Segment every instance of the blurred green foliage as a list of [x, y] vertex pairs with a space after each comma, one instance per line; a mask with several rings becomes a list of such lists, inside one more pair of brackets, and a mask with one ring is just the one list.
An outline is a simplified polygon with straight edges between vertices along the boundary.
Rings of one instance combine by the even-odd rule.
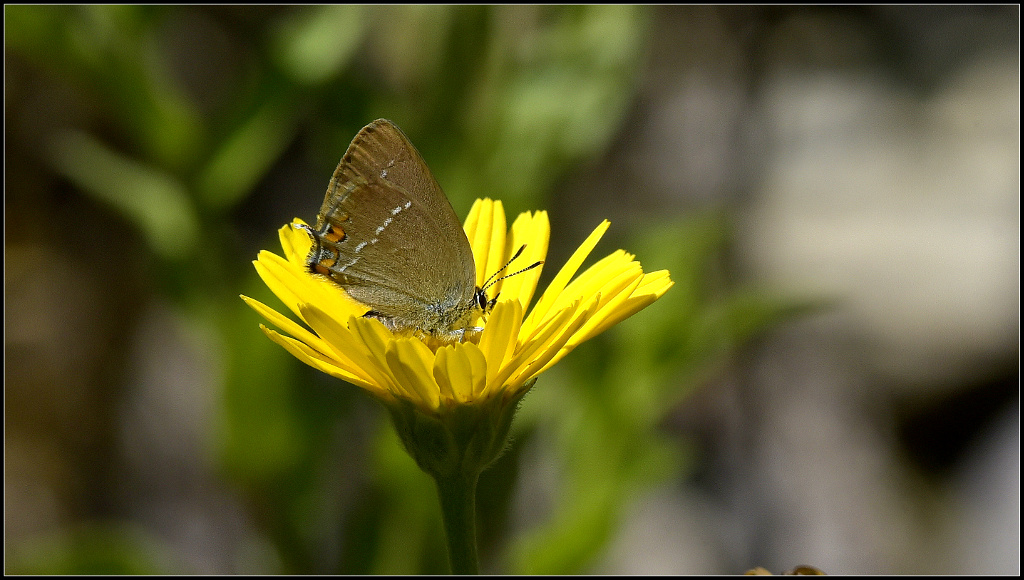
[[102, 523], [82, 526], [41, 540], [32, 540], [15, 547], [6, 559], [5, 573], [24, 575], [146, 575], [181, 572], [175, 569], [173, 561], [159, 545], [158, 541], [137, 529], [124, 525]]
[[[175, 301], [185, 317], [215, 323], [224, 370], [211, 442], [221, 470], [277, 553], [277, 568], [263, 573], [442, 573], [447, 567], [433, 484], [406, 455], [378, 413], [363, 445], [338, 437], [338, 427], [359, 413], [356, 388], [317, 376], [268, 340], [258, 329], [259, 317], [237, 300], [240, 293], [276, 304], [248, 264], [255, 254], [238, 241], [247, 224], [247, 202], [288, 153], [298, 151], [327, 180], [341, 153], [360, 127], [376, 117], [389, 117], [413, 137], [461, 216], [477, 196], [502, 199], [509, 215], [546, 207], [555, 185], [574, 165], [603, 153], [620, 130], [634, 96], [645, 52], [648, 8], [625, 6], [385, 6], [217, 7], [184, 6], [5, 6], [5, 43], [9, 59], [68, 88], [76, 109], [39, 135], [38, 160], [85, 195], [122, 216], [145, 240], [161, 294]], [[678, 443], [657, 429], [660, 421], [703, 375], [722, 363], [738, 344], [788, 311], [756, 293], [725, 294], [709, 267], [728, 239], [728, 221], [711, 213], [636, 232], [629, 245], [649, 271], [668, 267], [677, 284], [661, 301], [578, 351], [542, 378], [522, 407], [512, 448], [480, 488], [484, 570], [518, 573], [570, 573], [588, 571], [614, 533], [627, 506], [645, 489], [684, 472], [688, 459]], [[14, 571], [57, 573], [175, 573], [174, 559], [153, 559], [134, 533], [89, 528], [39, 550], [20, 551]], [[522, 445], [538, 441], [550, 446], [563, 479], [547, 521], [528, 530], [512, 530], [508, 523]], [[8, 79], [8, 103], [17, 103], [25, 88]], [[278, 251], [273, 229], [257, 233], [270, 251]], [[301, 193], [318, 206], [322, 190]], [[557, 231], [552, 244], [574, 245]]]

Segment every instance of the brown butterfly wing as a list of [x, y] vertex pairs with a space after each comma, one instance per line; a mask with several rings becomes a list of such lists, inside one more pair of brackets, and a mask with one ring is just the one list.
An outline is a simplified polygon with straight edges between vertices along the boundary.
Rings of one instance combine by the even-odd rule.
[[316, 225], [318, 241], [309, 258], [311, 268], [328, 276], [344, 288], [350, 296], [365, 304], [394, 327], [415, 327], [433, 331], [448, 331], [459, 325], [473, 307], [475, 268], [472, 251], [459, 219], [419, 153], [401, 130], [389, 121], [381, 119], [368, 124], [355, 137], [333, 173]]

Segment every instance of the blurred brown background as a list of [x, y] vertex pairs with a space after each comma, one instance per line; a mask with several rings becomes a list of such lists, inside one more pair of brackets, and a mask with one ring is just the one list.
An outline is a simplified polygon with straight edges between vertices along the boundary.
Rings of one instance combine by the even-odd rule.
[[595, 258], [622, 246], [650, 270], [669, 268], [677, 285], [650, 309], [581, 348], [541, 378], [519, 413], [510, 450], [483, 478], [480, 505], [483, 570], [503, 573], [708, 574], [812, 564], [829, 573], [1019, 573], [1019, 7], [652, 7], [408, 6], [403, 7], [5, 6], [5, 571], [11, 573], [420, 573], [446, 570], [433, 488], [399, 448], [380, 409], [353, 387], [304, 367], [266, 339], [238, 293], [276, 305], [249, 265], [260, 248], [278, 252], [276, 229], [294, 217], [313, 219], [334, 166], [357, 129], [379, 116], [393, 119], [416, 143], [461, 216], [475, 197], [499, 197], [509, 213], [547, 208], [552, 220], [551, 264], [561, 264], [601, 218], [613, 223]]

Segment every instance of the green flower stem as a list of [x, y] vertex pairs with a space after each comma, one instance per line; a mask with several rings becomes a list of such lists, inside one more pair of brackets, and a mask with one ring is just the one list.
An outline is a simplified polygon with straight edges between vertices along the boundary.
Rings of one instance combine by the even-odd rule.
[[508, 439], [508, 434], [518, 402], [536, 379], [532, 380], [519, 392], [499, 395], [470, 404], [447, 405], [436, 413], [424, 412], [410, 401], [399, 399], [386, 402], [398, 435], [410, 455], [421, 469], [433, 477], [437, 487], [448, 546], [452, 574], [479, 574], [475, 529], [475, 494], [480, 473], [500, 455]]
[[479, 472], [470, 474], [458, 473], [451, 475], [435, 475], [441, 505], [443, 520], [447, 541], [452, 574], [479, 574], [475, 526], [475, 498]]

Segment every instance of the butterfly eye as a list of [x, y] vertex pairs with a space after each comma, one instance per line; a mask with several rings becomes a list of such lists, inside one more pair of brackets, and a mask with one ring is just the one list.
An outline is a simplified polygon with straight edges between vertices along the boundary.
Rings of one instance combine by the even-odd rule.
[[476, 306], [486, 312], [489, 302], [485, 291], [478, 286], [475, 290], [474, 299]]

